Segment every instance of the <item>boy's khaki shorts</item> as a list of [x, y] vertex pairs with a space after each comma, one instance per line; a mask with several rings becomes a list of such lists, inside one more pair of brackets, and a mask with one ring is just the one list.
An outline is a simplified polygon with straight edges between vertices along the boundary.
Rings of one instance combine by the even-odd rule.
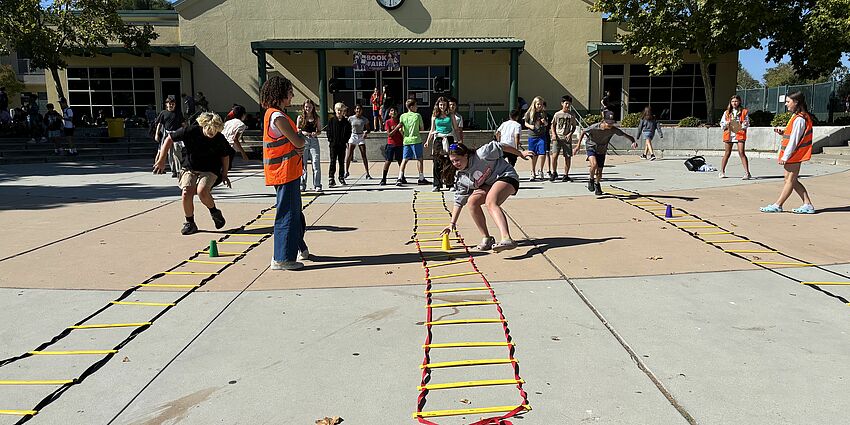
[[212, 188], [217, 178], [216, 174], [209, 172], [202, 172], [187, 170], [182, 170], [179, 179], [179, 186], [181, 189], [185, 189], [189, 187], [195, 187], [202, 185], [207, 188]]

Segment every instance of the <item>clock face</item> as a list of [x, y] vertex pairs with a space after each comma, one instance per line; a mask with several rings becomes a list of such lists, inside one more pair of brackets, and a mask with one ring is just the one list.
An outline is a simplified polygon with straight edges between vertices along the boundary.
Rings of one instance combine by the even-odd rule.
[[380, 5], [386, 9], [393, 9], [397, 8], [401, 6], [404, 0], [376, 0]]

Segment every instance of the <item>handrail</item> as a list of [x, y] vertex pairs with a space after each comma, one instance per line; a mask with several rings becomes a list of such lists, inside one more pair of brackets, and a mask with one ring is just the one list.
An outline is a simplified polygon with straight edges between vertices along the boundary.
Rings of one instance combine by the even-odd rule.
[[487, 107], [487, 120], [488, 130], [492, 130], [495, 131], [498, 127], [497, 123], [491, 110], [490, 107]]

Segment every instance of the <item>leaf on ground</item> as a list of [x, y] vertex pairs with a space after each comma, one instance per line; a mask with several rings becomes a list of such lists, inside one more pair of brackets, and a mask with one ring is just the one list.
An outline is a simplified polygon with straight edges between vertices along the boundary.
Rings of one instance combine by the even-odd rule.
[[339, 424], [343, 422], [343, 419], [340, 417], [326, 417], [321, 419], [317, 419], [315, 422], [316, 425], [335, 425]]
[[464, 404], [468, 404], [467, 405], [471, 404], [471, 401], [467, 399], [463, 398], [465, 399], [461, 399], [458, 401]]
[[648, 260], [654, 260], [654, 261], [658, 260], [662, 260], [664, 258], [660, 256], [650, 256], [652, 257], [647, 257]]
[[122, 362], [127, 363], [125, 362], [130, 362], [130, 361], [129, 357], [124, 357], [122, 360]]

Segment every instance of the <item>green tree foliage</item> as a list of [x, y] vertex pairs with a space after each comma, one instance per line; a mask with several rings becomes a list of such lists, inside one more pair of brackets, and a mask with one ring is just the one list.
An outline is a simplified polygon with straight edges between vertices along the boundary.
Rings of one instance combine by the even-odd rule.
[[24, 90], [25, 86], [22, 82], [18, 80], [17, 76], [13, 68], [9, 65], [0, 65], [0, 87], [5, 87], [9, 98], [13, 98]]
[[800, 76], [809, 79], [827, 76], [840, 65], [840, 59], [850, 51], [850, 0], [770, 0], [774, 10], [768, 15], [775, 21], [768, 26], [768, 59], [777, 62], [787, 55]]
[[767, 69], [763, 77], [766, 86], [771, 87], [786, 85], [816, 84], [830, 81], [834, 79], [837, 81], [841, 81], [847, 76], [848, 68], [844, 66], [839, 66], [829, 73], [816, 78], [812, 78], [808, 79], [801, 76], [801, 72], [795, 69], [791, 63], [783, 63]]
[[0, 0], [0, 39], [9, 41], [11, 48], [28, 56], [33, 66], [49, 70], [53, 78], [59, 97], [65, 97], [58, 71], [68, 66], [64, 58], [74, 55], [95, 55], [100, 49], [112, 44], [118, 44], [131, 50], [143, 51], [149, 47], [149, 41], [158, 38], [151, 25], [138, 26], [126, 24], [118, 14], [121, 0], [54, 0], [49, 4], [43, 4], [38, 0]]
[[610, 14], [609, 20], [617, 21], [625, 26], [626, 32], [619, 37], [627, 52], [634, 54], [648, 63], [652, 72], [657, 75], [666, 71], [679, 69], [687, 52], [695, 52], [698, 57], [706, 94], [709, 124], [714, 122], [714, 87], [709, 77], [709, 64], [715, 61], [720, 55], [758, 46], [764, 30], [762, 20], [754, 18], [770, 14], [769, 3], [761, 0], [669, 0], [661, 2], [634, 0], [597, 0], [590, 10]]
[[172, 10], [173, 6], [171, 2], [167, 0], [121, 0], [119, 8], [121, 10]]
[[761, 84], [757, 80], [753, 78], [751, 74], [745, 69], [740, 61], [738, 61], [737, 82], [737, 87], [745, 89], [748, 89], [761, 87]]

